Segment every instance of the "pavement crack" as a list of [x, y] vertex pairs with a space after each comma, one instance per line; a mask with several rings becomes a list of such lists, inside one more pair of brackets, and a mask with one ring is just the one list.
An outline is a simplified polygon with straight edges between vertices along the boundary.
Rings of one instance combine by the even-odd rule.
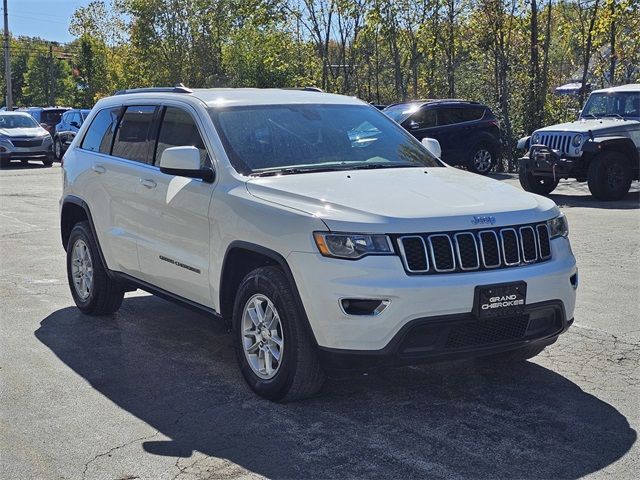
[[[82, 475], [82, 479], [85, 479], [90, 464], [102, 457], [109, 456], [114, 452], [120, 449], [128, 446], [134, 443], [144, 440], [148, 440], [158, 435], [159, 431], [157, 429], [152, 435], [148, 435], [136, 438], [123, 444], [116, 446], [111, 448], [105, 452], [96, 455], [84, 464], [84, 467]], [[136, 476], [131, 478], [137, 478]]]

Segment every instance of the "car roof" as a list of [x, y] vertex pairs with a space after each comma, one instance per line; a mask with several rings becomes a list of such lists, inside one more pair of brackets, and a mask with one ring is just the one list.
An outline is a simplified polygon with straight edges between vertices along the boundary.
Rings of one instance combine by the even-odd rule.
[[345, 105], [368, 105], [367, 103], [354, 97], [319, 92], [308, 90], [266, 89], [254, 88], [223, 88], [195, 89], [158, 87], [146, 89], [121, 91], [114, 98], [128, 99], [143, 98], [147, 99], [152, 98], [162, 99], [188, 97], [195, 98], [211, 107], [266, 105], [291, 104], [322, 104]]
[[22, 116], [26, 116], [32, 118], [30, 114], [24, 111], [2, 111], [1, 110], [0, 115], [5, 115]]
[[640, 84], [636, 83], [637, 84], [628, 84], [615, 87], [600, 89], [592, 91], [592, 93], [603, 93], [626, 92], [640, 92]]
[[414, 100], [405, 102], [401, 102], [389, 105], [389, 107], [393, 107], [403, 105], [419, 106], [430, 105], [470, 105], [475, 106], [486, 107], [483, 105], [476, 101], [473, 101], [461, 99], [421, 99], [419, 100]]

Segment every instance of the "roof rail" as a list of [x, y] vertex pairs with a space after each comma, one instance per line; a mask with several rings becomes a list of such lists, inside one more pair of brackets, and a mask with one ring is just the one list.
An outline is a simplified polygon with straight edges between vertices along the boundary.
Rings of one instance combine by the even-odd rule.
[[304, 87], [287, 87], [282, 89], [286, 90], [290, 90], [307, 91], [322, 93], [324, 93], [324, 92], [321, 88], [313, 86], [306, 86]]
[[191, 93], [194, 91], [184, 86], [181, 82], [173, 87], [149, 87], [141, 88], [125, 89], [116, 91], [113, 95], [119, 95], [137, 93]]

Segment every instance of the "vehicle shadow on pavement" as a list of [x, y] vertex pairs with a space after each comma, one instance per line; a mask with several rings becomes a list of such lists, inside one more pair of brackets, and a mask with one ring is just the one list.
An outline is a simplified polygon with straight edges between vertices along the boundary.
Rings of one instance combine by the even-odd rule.
[[600, 201], [590, 196], [577, 194], [560, 194], [553, 193], [548, 196], [560, 207], [575, 207], [592, 208], [614, 210], [619, 210], [640, 209], [640, 191], [630, 191], [623, 199], [616, 201]]
[[4, 164], [0, 166], [0, 170], [13, 170], [36, 169], [40, 169], [51, 168], [51, 166], [46, 166], [41, 163], [41, 161], [35, 160], [27, 163], [23, 163], [19, 161], [13, 161], [8, 164]]
[[482, 478], [577, 478], [599, 470], [623, 456], [637, 439], [625, 417], [610, 405], [585, 392], [565, 377], [531, 362], [511, 367], [492, 368], [482, 363], [463, 362], [384, 370], [368, 373], [337, 374], [330, 378], [319, 397], [298, 403], [276, 404], [258, 398], [247, 388], [237, 368], [230, 338], [220, 323], [151, 296], [127, 297], [120, 311], [111, 318], [84, 317], [75, 307], [58, 310], [44, 319], [34, 335], [59, 358], [107, 398], [171, 439], [143, 442], [143, 448], [150, 454], [188, 458], [194, 451], [229, 460], [249, 470], [271, 478], [453, 477]]

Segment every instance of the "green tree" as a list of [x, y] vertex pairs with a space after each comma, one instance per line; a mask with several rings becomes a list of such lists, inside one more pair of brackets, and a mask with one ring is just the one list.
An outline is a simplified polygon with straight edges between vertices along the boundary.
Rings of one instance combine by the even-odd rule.
[[27, 64], [27, 70], [24, 75], [24, 85], [22, 91], [24, 102], [29, 105], [68, 105], [73, 103], [75, 85], [72, 76], [72, 70], [66, 61], [58, 59], [55, 55], [44, 52], [38, 52], [30, 55]]

